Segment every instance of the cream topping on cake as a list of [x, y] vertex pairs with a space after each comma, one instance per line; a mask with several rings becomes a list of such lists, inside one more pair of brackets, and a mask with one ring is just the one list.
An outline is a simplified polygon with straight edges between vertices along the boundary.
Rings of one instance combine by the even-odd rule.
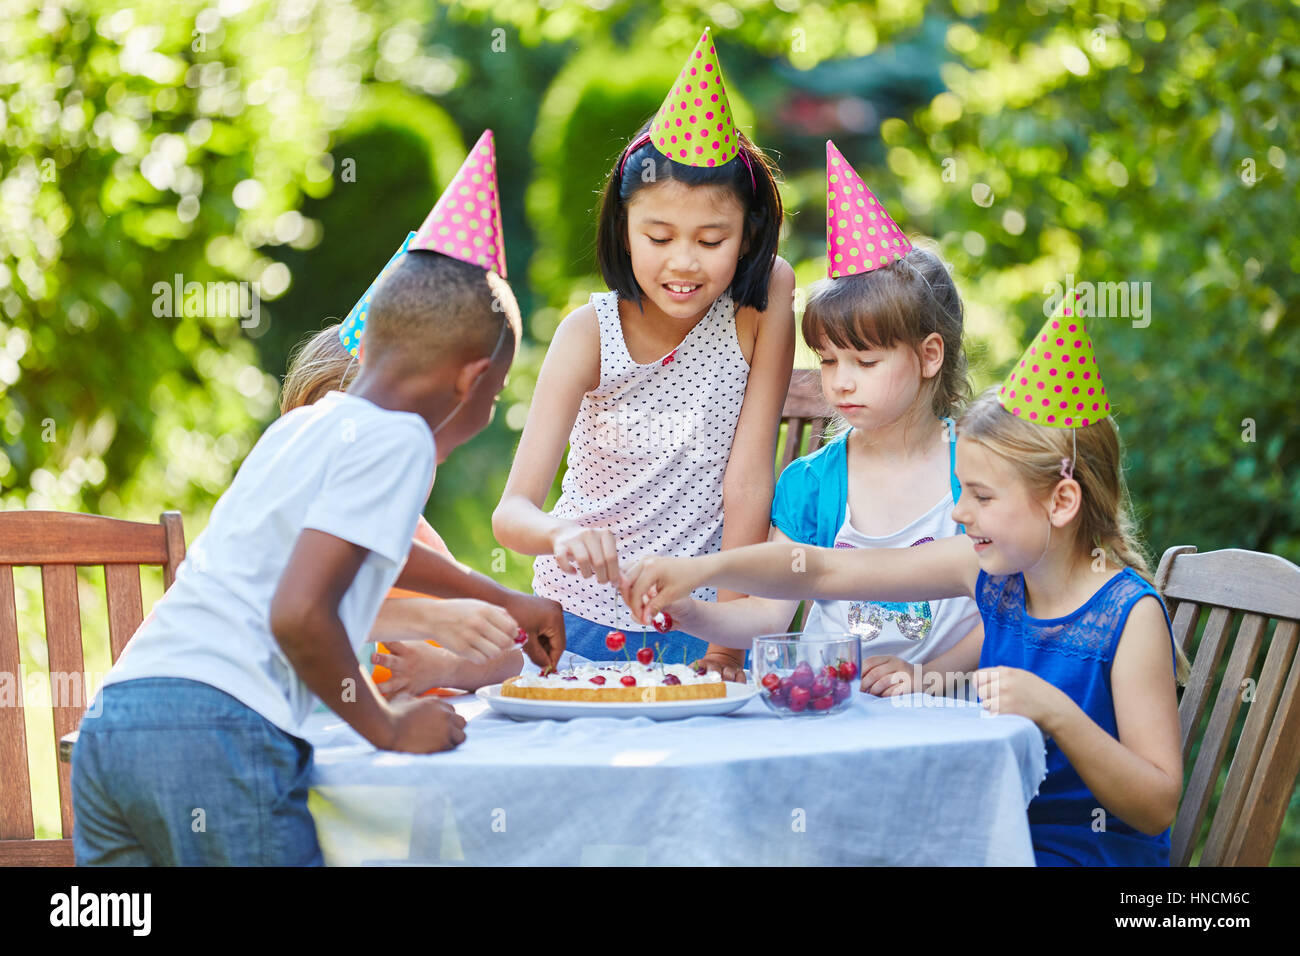
[[[580, 664], [570, 669], [548, 676], [535, 675], [519, 677], [514, 683], [520, 687], [559, 688], [619, 688], [633, 685], [624, 685], [620, 679], [629, 674], [636, 678], [638, 687], [664, 686], [667, 675], [674, 675], [681, 685], [719, 683], [722, 679], [718, 672], [710, 672], [704, 675], [697, 674], [689, 667], [683, 664], [645, 665], [638, 662], [601, 662]], [[591, 677], [602, 676], [606, 679], [604, 685], [591, 683]]]

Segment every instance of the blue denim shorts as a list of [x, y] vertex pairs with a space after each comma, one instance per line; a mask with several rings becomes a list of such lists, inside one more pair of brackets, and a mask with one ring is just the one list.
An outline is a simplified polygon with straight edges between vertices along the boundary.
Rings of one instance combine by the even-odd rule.
[[312, 764], [312, 745], [280, 729], [230, 695], [200, 682], [173, 678], [147, 678], [104, 686], [81, 723], [71, 762], [76, 865], [188, 865], [315, 866], [324, 864], [307, 800]]
[[[572, 614], [566, 611], [564, 617], [566, 632], [566, 649], [573, 654], [592, 660], [624, 659], [623, 652], [612, 652], [606, 647], [605, 638], [610, 631], [610, 627]], [[657, 641], [663, 653], [663, 661], [675, 664], [693, 662], [707, 653], [708, 643], [694, 636], [676, 630], [662, 635], [650, 627], [645, 635], [645, 645], [653, 647]], [[633, 656], [642, 645], [643, 636], [641, 629], [625, 630], [627, 651]]]

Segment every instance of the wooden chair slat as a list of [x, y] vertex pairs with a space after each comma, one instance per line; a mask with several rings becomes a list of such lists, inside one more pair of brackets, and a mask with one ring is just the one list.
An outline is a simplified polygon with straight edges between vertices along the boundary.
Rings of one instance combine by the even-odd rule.
[[166, 564], [168, 556], [167, 529], [163, 527], [97, 516], [71, 513], [32, 511], [0, 512], [0, 538], [4, 543], [0, 563], [11, 565], [101, 565], [111, 563], [144, 564]]
[[1201, 865], [1215, 866], [1230, 865], [1231, 861], [1226, 858], [1227, 849], [1239, 827], [1241, 807], [1249, 782], [1254, 779], [1259, 760], [1285, 679], [1296, 650], [1298, 629], [1295, 622], [1281, 621], [1276, 629], [1238, 742], [1201, 859]]
[[803, 432], [807, 421], [798, 418], [784, 419], [787, 426], [787, 432], [779, 466], [777, 470], [778, 475], [794, 460], [800, 456]]
[[62, 866], [70, 867], [75, 865], [74, 857], [73, 840], [69, 839], [48, 839], [0, 840], [0, 867], [41, 867]]
[[[41, 567], [53, 720], [56, 740], [76, 729], [89, 701], [85, 699], [84, 662], [76, 568], [66, 564], [48, 564]], [[71, 835], [73, 825], [69, 765], [58, 763], [58, 769], [63, 835]]]
[[827, 424], [827, 418], [814, 418], [811, 422], [809, 445], [808, 453], [818, 450], [823, 445], [823, 437]]
[[125, 565], [105, 565], [106, 596], [109, 626], [111, 660], [115, 663], [126, 645], [143, 620], [143, 606], [139, 566]]
[[1193, 853], [1219, 773], [1241, 702], [1242, 684], [1246, 675], [1252, 672], [1264, 631], [1265, 617], [1247, 612], [1242, 618], [1206, 730], [1202, 736], [1197, 759], [1185, 791], [1172, 835], [1172, 865], [1185, 866]]
[[[1261, 772], [1257, 774], [1240, 811], [1240, 824], [1229, 846], [1228, 855], [1236, 865], [1267, 865], [1279, 834], [1300, 769], [1300, 748], [1295, 744], [1300, 735], [1300, 654], [1292, 660], [1289, 676], [1260, 759]], [[1291, 628], [1295, 628], [1295, 622], [1284, 622]]]
[[1202, 608], [1199, 604], [1189, 601], [1169, 602], [1172, 619], [1173, 636], [1179, 648], [1187, 653], [1190, 640], [1202, 616]]
[[0, 801], [0, 841], [16, 839], [30, 840], [35, 836], [28, 765], [21, 657], [16, 618], [16, 599], [12, 569], [0, 565], [0, 682], [12, 680], [9, 686], [0, 683]]
[[166, 558], [163, 566], [164, 578], [164, 591], [170, 588], [175, 579], [176, 573], [186, 554], [186, 547], [182, 517], [179, 511], [167, 511], [161, 515], [160, 520], [166, 544]]
[[781, 417], [795, 417], [805, 419], [817, 417], [826, 417], [829, 413], [829, 407], [824, 397], [821, 386], [821, 372], [816, 369], [795, 369], [792, 374]]
[[1300, 619], [1300, 569], [1279, 556], [1235, 549], [1226, 549], [1208, 553], [1183, 556], [1173, 567], [1161, 592], [1174, 600], [1191, 599], [1201, 603], [1220, 605], [1273, 617]]
[[1224, 644], [1224, 639], [1233, 615], [1229, 609], [1215, 606], [1211, 611], [1193, 662], [1192, 671], [1179, 706], [1180, 727], [1183, 744], [1183, 760], [1185, 765], [1189, 762], [1196, 731], [1200, 724], [1218, 666]]

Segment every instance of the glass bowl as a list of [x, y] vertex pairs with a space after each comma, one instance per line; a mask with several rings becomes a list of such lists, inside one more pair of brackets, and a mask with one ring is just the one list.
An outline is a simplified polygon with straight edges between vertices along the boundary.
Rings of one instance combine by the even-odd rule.
[[812, 717], [838, 713], [850, 707], [860, 681], [861, 645], [857, 635], [845, 632], [807, 633], [790, 632], [756, 637], [753, 642], [751, 665], [752, 678], [765, 704], [781, 717]]

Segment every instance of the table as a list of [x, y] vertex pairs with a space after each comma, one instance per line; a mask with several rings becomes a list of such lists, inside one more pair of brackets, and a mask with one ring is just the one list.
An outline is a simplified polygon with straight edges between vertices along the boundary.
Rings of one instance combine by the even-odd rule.
[[1044, 738], [1032, 722], [1019, 716], [988, 716], [974, 703], [916, 695], [882, 699], [856, 693], [851, 709], [820, 719], [778, 719], [757, 697], [732, 716], [657, 722], [644, 718], [514, 722], [471, 695], [447, 699], [467, 720], [467, 740], [450, 754], [410, 755], [376, 750], [331, 711], [311, 714], [303, 733], [316, 747], [311, 806], [326, 863], [341, 865], [1034, 865], [1025, 809], [1045, 774]]

